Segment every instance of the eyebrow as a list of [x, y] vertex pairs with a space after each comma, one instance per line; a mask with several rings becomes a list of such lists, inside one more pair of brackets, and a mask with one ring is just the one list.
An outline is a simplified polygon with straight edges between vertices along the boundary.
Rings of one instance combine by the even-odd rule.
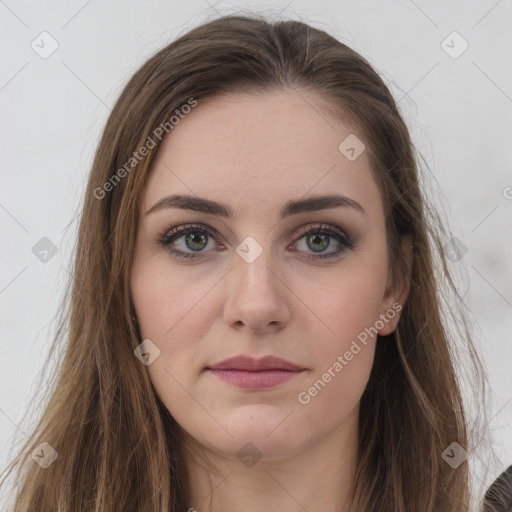
[[[310, 212], [339, 207], [348, 207], [353, 209], [364, 215], [368, 215], [360, 203], [346, 196], [338, 194], [329, 194], [327, 195], [313, 196], [302, 199], [293, 199], [286, 202], [280, 210], [280, 218], [282, 219], [289, 216], [305, 212]], [[230, 219], [234, 218], [234, 211], [229, 205], [211, 200], [195, 196], [183, 195], [171, 195], [162, 198], [158, 201], [147, 211], [145, 215], [166, 208], [175, 208], [191, 210], [204, 213], [216, 215]]]

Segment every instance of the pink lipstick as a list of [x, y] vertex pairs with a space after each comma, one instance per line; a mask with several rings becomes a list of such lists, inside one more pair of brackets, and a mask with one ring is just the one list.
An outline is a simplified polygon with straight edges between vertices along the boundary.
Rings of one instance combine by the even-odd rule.
[[251, 357], [241, 355], [217, 363], [207, 368], [214, 375], [225, 382], [246, 389], [266, 389], [274, 387], [289, 381], [303, 372], [305, 368], [284, 359], [272, 356], [266, 356], [260, 359], [255, 359]]

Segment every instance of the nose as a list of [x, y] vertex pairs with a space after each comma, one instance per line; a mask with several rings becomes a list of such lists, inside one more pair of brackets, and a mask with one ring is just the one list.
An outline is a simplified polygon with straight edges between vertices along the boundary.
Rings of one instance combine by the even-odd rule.
[[233, 267], [226, 277], [227, 283], [226, 299], [224, 309], [224, 320], [230, 326], [239, 329], [245, 329], [259, 334], [279, 332], [290, 320], [290, 300], [293, 295], [288, 286], [283, 280], [281, 272], [274, 270], [275, 264], [272, 260], [272, 254], [268, 248], [264, 248], [262, 253], [253, 261], [249, 263], [237, 254], [234, 256]]

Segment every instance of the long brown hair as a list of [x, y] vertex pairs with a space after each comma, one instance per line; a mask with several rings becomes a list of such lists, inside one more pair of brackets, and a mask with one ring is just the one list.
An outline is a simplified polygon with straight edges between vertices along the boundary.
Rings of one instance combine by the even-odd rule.
[[[323, 115], [346, 119], [364, 137], [373, 173], [381, 191], [385, 207], [390, 270], [395, 279], [403, 278], [407, 262], [400, 240], [409, 235], [413, 244], [410, 290], [397, 330], [377, 343], [373, 368], [360, 404], [358, 459], [349, 508], [358, 512], [466, 512], [471, 501], [471, 482], [468, 461], [460, 454], [471, 453], [484, 441], [486, 375], [473, 343], [463, 299], [457, 291], [445, 245], [451, 240], [439, 215], [426, 199], [427, 182], [421, 184], [421, 165], [396, 102], [380, 76], [361, 55], [323, 31], [294, 20], [269, 20], [257, 14], [221, 16], [189, 31], [148, 59], [129, 81], [111, 112], [96, 152], [85, 193], [72, 272], [51, 353], [59, 353], [60, 360], [39, 422], [8, 471], [18, 465], [16, 512], [43, 511], [140, 512], [187, 511], [188, 483], [178, 426], [157, 396], [144, 366], [133, 354], [141, 341], [130, 294], [129, 279], [140, 202], [151, 161], [159, 147], [161, 134], [172, 136], [173, 118], [187, 111], [182, 107], [218, 94], [251, 91], [262, 93], [280, 89], [315, 92]], [[479, 398], [479, 413], [474, 423], [469, 420], [460, 382], [463, 375]], [[33, 462], [33, 452], [45, 441], [59, 454], [46, 469]], [[464, 373], [457, 373], [457, 363], [467, 362]], [[459, 464], [449, 464], [456, 454]]]

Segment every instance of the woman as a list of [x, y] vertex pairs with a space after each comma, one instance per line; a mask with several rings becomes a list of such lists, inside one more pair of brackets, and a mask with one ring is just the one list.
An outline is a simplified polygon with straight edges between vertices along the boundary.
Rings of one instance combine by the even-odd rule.
[[417, 164], [409, 132], [388, 89], [365, 59], [324, 32], [297, 21], [271, 22], [256, 16], [226, 16], [190, 31], [149, 59], [129, 81], [110, 115], [93, 163], [82, 212], [69, 306], [69, 330], [59, 375], [40, 424], [15, 463], [21, 466], [15, 510], [110, 511], [260, 510], [385, 511], [466, 511], [474, 505], [467, 458], [486, 440], [479, 425], [469, 420], [456, 367], [466, 350], [471, 387], [484, 393], [486, 380], [461, 309], [444, 307], [443, 299], [455, 290], [445, 254], [448, 236], [420, 188]]

